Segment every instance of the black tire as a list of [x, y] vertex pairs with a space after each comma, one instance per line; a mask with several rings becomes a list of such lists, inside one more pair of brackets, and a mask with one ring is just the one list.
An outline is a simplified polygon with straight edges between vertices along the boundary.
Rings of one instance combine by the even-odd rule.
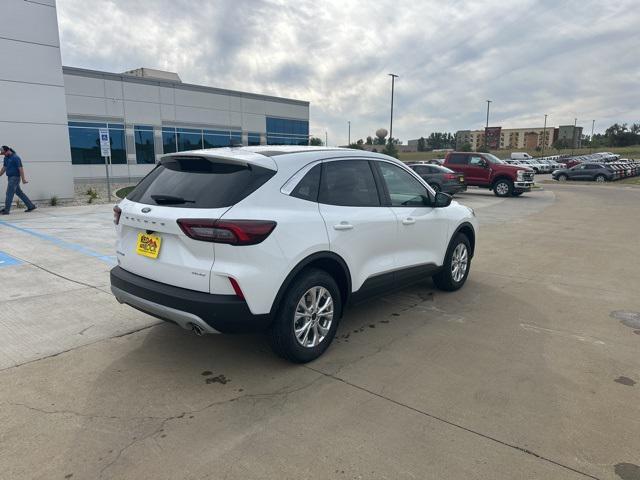
[[498, 179], [493, 185], [493, 190], [495, 195], [499, 197], [508, 197], [512, 195], [513, 189], [513, 184], [510, 180], [506, 179]]
[[601, 182], [603, 183], [607, 181], [607, 179], [605, 175], [599, 174], [600, 175], [596, 175], [594, 179], [597, 182]]
[[512, 196], [516, 197], [521, 195], [525, 192], [519, 191], [513, 191], [512, 194]]
[[560, 182], [566, 182], [568, 180], [568, 176], [564, 174], [561, 174], [557, 176], [557, 180]]
[[[470, 243], [466, 235], [458, 233], [451, 242], [448, 249], [443, 267], [437, 274], [432, 277], [435, 285], [438, 288], [445, 291], [455, 291], [461, 288], [465, 283], [470, 271], [471, 263], [471, 252]], [[453, 257], [457, 247], [462, 244], [466, 249], [467, 259], [466, 268], [462, 277], [457, 280], [454, 278], [453, 267]]]
[[[317, 269], [309, 269], [303, 271], [294, 279], [283, 297], [275, 318], [268, 332], [271, 346], [275, 353], [285, 359], [295, 363], [304, 363], [314, 360], [324, 353], [331, 343], [335, 336], [342, 311], [342, 303], [338, 286], [333, 277], [323, 270]], [[294, 333], [296, 309], [308, 291], [315, 287], [322, 287], [329, 293], [333, 302], [333, 317], [327, 333], [316, 346], [303, 346]]]

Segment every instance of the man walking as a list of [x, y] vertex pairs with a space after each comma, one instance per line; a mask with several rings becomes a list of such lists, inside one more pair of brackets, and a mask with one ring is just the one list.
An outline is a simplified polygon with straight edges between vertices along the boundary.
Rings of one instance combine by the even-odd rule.
[[28, 183], [24, 175], [24, 171], [20, 157], [16, 154], [14, 150], [4, 144], [1, 148], [1, 154], [5, 156], [2, 168], [0, 170], [0, 177], [6, 172], [8, 180], [4, 210], [0, 211], [1, 215], [9, 215], [14, 195], [18, 196], [24, 203], [27, 208], [25, 212], [33, 211], [36, 207], [30, 200], [20, 187], [20, 179], [24, 185]]

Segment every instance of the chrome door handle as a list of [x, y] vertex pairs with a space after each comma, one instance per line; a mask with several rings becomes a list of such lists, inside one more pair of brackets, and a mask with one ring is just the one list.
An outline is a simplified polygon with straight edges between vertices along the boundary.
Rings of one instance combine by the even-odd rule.
[[342, 231], [346, 230], [350, 230], [354, 228], [353, 225], [346, 222], [342, 222], [339, 224], [337, 224], [333, 226], [334, 230]]
[[411, 217], [407, 217], [401, 221], [405, 225], [410, 225], [415, 224], [415, 219]]

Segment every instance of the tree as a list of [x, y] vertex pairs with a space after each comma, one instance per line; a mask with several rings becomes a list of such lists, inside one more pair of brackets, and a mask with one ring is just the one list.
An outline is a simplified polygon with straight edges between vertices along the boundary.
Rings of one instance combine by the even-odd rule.
[[356, 143], [358, 143], [356, 144], [360, 146], [364, 145], [364, 141], [362, 139], [358, 139]]
[[382, 153], [395, 158], [399, 158], [398, 150], [395, 143], [393, 138], [389, 138], [389, 139], [385, 147], [382, 151]]
[[363, 150], [364, 148], [362, 143], [352, 143], [347, 147], [353, 149]]
[[451, 133], [445, 132], [432, 132], [426, 140], [427, 148], [433, 150], [440, 149], [455, 148], [455, 137]]
[[417, 151], [422, 152], [426, 150], [426, 142], [424, 138], [425, 137], [420, 137], [417, 144]]
[[614, 147], [634, 145], [640, 143], [640, 125], [636, 124], [632, 125], [631, 129], [629, 129], [626, 123], [620, 124], [616, 123], [611, 126], [605, 131], [605, 135], [608, 141], [608, 145]]
[[571, 143], [569, 139], [566, 139], [562, 138], [564, 139], [559, 139], [553, 144], [553, 148], [554, 148], [558, 150], [566, 149], [571, 147]]
[[466, 142], [462, 144], [460, 148], [460, 151], [466, 152], [470, 152], [472, 148], [471, 149], [471, 144], [468, 142]]
[[309, 141], [309, 145], [314, 146], [323, 146], [324, 144], [324, 143], [320, 138], [316, 137], [311, 137]]
[[373, 140], [371, 136], [367, 136], [366, 140], [366, 144], [369, 145], [373, 145]]

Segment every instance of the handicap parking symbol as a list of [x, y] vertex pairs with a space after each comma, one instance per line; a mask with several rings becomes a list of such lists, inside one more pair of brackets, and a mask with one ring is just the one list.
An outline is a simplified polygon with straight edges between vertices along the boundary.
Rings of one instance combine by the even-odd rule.
[[1, 251], [0, 252], [0, 268], [12, 266], [21, 264], [24, 263], [20, 260], [5, 253]]

